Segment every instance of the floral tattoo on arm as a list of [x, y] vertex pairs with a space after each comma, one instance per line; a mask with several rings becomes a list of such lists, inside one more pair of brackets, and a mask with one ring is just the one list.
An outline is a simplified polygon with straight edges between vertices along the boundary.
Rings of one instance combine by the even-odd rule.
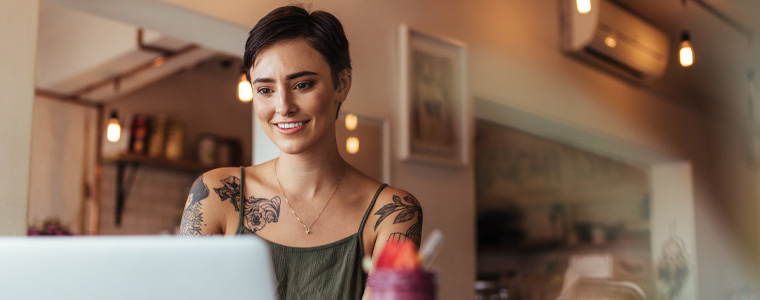
[[403, 202], [401, 197], [394, 195], [393, 198], [393, 202], [385, 205], [378, 210], [375, 214], [380, 216], [373, 229], [376, 231], [381, 222], [394, 213], [398, 212], [392, 224], [394, 224], [406, 222], [411, 220], [417, 215], [417, 222], [407, 229], [406, 233], [398, 232], [392, 233], [388, 239], [391, 240], [401, 241], [407, 239], [411, 239], [419, 248], [421, 241], [421, 233], [423, 218], [421, 206], [417, 204], [414, 197], [410, 195], [403, 197]]
[[189, 195], [187, 201], [186, 207], [184, 211], [180, 227], [180, 235], [187, 236], [203, 236], [201, 227], [206, 225], [203, 220], [203, 214], [200, 209], [202, 205], [201, 200], [206, 199], [209, 195], [209, 190], [207, 186], [203, 181], [203, 176], [201, 175], [193, 184]]

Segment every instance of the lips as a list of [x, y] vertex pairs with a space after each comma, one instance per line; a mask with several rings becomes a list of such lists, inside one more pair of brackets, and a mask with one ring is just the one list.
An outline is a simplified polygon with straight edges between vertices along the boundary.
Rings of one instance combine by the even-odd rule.
[[294, 134], [303, 129], [305, 124], [309, 122], [308, 120], [306, 121], [292, 122], [288, 122], [274, 123], [277, 127], [277, 131], [283, 134], [288, 135]]

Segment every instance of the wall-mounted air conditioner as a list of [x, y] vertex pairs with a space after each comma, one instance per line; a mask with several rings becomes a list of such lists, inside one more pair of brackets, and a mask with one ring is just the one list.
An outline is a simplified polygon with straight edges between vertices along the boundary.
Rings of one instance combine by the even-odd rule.
[[591, 11], [583, 15], [578, 11], [575, 0], [559, 0], [561, 4], [561, 42], [563, 51], [573, 56], [605, 70], [637, 82], [650, 83], [661, 76], [664, 72], [667, 64], [669, 49], [669, 42], [667, 36], [660, 30], [628, 11], [607, 0], [591, 0]]

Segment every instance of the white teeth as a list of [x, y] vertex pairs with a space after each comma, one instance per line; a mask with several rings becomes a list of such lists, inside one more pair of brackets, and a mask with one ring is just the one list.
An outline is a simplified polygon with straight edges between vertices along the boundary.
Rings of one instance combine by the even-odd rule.
[[298, 127], [304, 124], [304, 122], [298, 122], [294, 123], [278, 123], [277, 126], [282, 129], [288, 129]]

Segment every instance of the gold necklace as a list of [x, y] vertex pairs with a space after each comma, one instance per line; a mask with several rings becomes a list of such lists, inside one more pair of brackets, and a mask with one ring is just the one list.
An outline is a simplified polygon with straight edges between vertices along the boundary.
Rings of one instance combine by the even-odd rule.
[[291, 210], [291, 211], [296, 218], [302, 225], [305, 229], [306, 234], [310, 234], [310, 229], [317, 221], [322, 214], [334, 195], [342, 180], [345, 173], [345, 164], [344, 162], [343, 170], [339, 179], [339, 180], [330, 196], [320, 212], [311, 224], [308, 227], [295, 212], [286, 195], [277, 174], [277, 163], [280, 158], [276, 158], [274, 166], [274, 170], [275, 176], [284, 199]]

